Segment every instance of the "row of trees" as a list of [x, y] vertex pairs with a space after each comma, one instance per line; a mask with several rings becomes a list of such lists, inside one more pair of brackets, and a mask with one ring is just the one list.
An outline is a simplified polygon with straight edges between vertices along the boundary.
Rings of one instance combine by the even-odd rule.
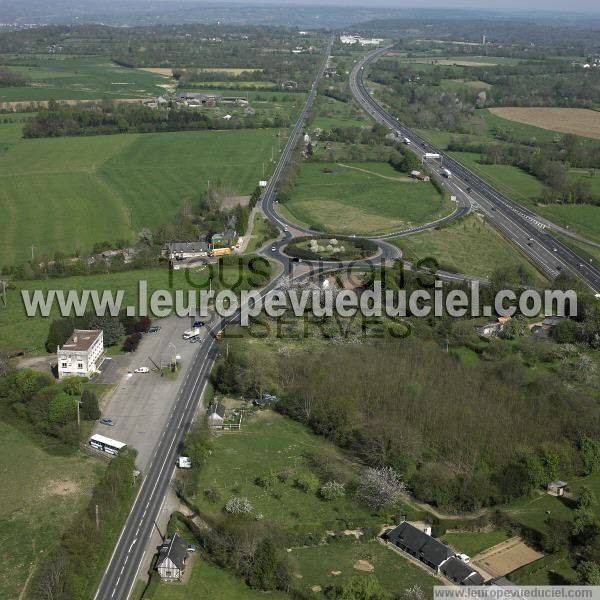
[[100, 135], [126, 133], [141, 133], [192, 130], [214, 130], [265, 127], [282, 128], [290, 125], [289, 119], [277, 113], [271, 118], [263, 118], [259, 121], [254, 116], [234, 117], [228, 121], [201, 110], [184, 107], [173, 107], [168, 109], [152, 108], [140, 104], [103, 102], [97, 104], [91, 103], [69, 106], [50, 101], [47, 109], [41, 109], [35, 116], [27, 121], [23, 128], [23, 137], [30, 138], [89, 135]]
[[0, 401], [12, 416], [33, 429], [36, 433], [58, 439], [64, 444], [74, 446], [78, 444], [80, 434], [77, 423], [78, 404], [80, 420], [95, 421], [100, 415], [97, 397], [92, 391], [85, 389], [81, 378], [67, 378], [58, 383], [49, 375], [26, 369], [18, 371], [10, 371], [0, 378]]

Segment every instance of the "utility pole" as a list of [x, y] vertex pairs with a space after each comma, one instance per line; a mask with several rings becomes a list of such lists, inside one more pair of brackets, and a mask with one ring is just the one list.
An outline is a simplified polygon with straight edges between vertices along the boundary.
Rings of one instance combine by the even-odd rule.
[[78, 429], [80, 432], [80, 401], [77, 401], [77, 421]]
[[6, 308], [7, 306], [7, 296], [6, 291], [7, 283], [9, 283], [5, 280], [0, 280], [0, 286], [1, 290], [0, 293], [0, 297], [2, 301], [3, 307]]
[[31, 259], [33, 262], [34, 258], [34, 250], [35, 246], [33, 244], [31, 247]]
[[96, 528], [99, 529], [99, 507], [97, 503], [95, 506], [95, 514]]

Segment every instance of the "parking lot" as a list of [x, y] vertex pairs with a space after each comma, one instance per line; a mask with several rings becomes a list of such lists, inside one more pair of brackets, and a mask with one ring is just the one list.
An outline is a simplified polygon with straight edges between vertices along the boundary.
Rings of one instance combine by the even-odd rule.
[[[190, 328], [190, 319], [172, 316], [155, 322], [161, 328], [157, 333], [145, 334], [136, 352], [130, 355], [118, 356], [103, 362], [101, 373], [94, 378], [94, 382], [112, 384], [116, 386], [107, 403], [102, 416], [111, 419], [115, 426], [97, 425], [94, 432], [128, 444], [138, 451], [137, 466], [143, 473], [151, 459], [156, 444], [164, 428], [175, 400], [178, 388], [186, 373], [194, 353], [199, 346], [182, 339], [182, 333]], [[174, 354], [181, 356], [179, 376], [174, 380], [161, 376], [154, 365], [166, 365]], [[132, 372], [139, 367], [147, 367], [151, 370], [147, 373], [138, 373]], [[205, 328], [201, 328], [201, 336], [205, 335]]]

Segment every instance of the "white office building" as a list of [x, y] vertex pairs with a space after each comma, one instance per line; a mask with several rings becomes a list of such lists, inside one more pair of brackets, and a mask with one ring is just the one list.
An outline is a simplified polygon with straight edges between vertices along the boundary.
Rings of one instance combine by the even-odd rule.
[[102, 354], [103, 350], [103, 330], [78, 330], [76, 329], [62, 347], [58, 347], [57, 351], [58, 367], [58, 373], [59, 379], [71, 376], [89, 377], [98, 371], [98, 361]]

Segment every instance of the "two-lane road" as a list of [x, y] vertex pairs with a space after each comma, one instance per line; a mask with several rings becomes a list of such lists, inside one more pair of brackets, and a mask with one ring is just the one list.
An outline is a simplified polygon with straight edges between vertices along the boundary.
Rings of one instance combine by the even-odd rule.
[[[157, 443], [153, 456], [144, 474], [144, 479], [93, 600], [128, 600], [136, 580], [139, 567], [144, 557], [151, 533], [172, 476], [179, 447], [193, 422], [203, 390], [217, 353], [216, 333], [227, 325], [239, 318], [239, 313], [227, 319], [218, 319], [210, 325], [208, 334], [198, 346], [193, 362], [179, 388], [176, 399], [166, 425]], [[264, 195], [272, 197], [303, 130], [307, 117], [316, 97], [319, 84], [327, 64], [331, 49], [330, 42], [304, 107], [283, 151]], [[267, 298], [279, 285], [289, 266], [287, 259], [277, 253], [272, 258], [282, 263], [283, 269], [260, 293]], [[283, 230], [281, 222], [276, 219], [271, 219]]]

